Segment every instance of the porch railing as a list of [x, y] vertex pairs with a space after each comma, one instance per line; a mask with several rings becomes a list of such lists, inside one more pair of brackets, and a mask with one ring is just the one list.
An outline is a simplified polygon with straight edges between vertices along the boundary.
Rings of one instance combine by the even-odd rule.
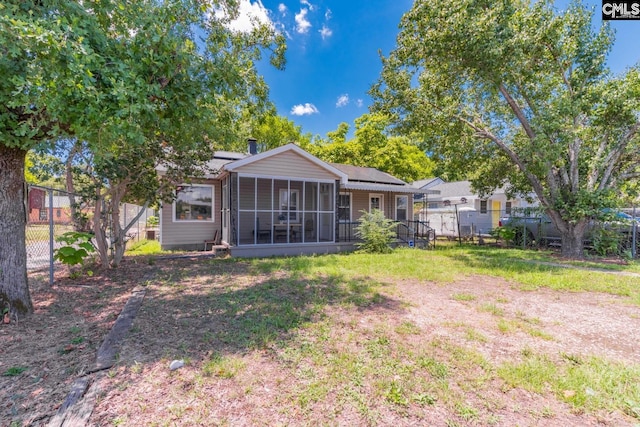
[[[411, 241], [417, 247], [427, 247], [435, 245], [435, 231], [429, 227], [428, 222], [416, 220], [396, 221], [396, 234], [395, 239], [398, 244], [409, 245]], [[360, 222], [356, 221], [339, 223], [337, 241], [342, 242], [355, 242], [362, 241], [356, 235], [356, 229]]]

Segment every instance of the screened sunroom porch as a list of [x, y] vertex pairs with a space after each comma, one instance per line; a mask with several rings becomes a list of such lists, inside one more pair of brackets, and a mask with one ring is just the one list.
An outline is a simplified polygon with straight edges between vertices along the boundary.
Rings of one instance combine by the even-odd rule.
[[[237, 215], [230, 215], [238, 220], [232, 227], [237, 246], [289, 244], [293, 243], [308, 244], [335, 241], [336, 225], [335, 201], [336, 195], [336, 182], [331, 180], [276, 178], [238, 175], [237, 180], [237, 191], [235, 191], [237, 207]], [[231, 203], [235, 202], [232, 196]]]

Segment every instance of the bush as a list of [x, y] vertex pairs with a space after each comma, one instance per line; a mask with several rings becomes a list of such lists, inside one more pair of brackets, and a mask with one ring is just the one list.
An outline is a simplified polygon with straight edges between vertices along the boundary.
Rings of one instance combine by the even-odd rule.
[[355, 234], [357, 237], [363, 240], [363, 242], [356, 243], [360, 252], [373, 253], [390, 253], [392, 249], [390, 245], [395, 235], [395, 223], [391, 220], [385, 217], [382, 211], [375, 209], [370, 212], [365, 211], [361, 211], [362, 215], [360, 220], [360, 224], [356, 227]]
[[623, 241], [626, 237], [617, 230], [608, 229], [603, 227], [597, 227], [593, 233], [593, 246], [596, 253], [601, 256], [612, 255], [618, 255], [622, 254]]
[[83, 264], [85, 259], [96, 250], [91, 242], [93, 236], [90, 234], [81, 232], [71, 231], [72, 232], [67, 232], [56, 238], [56, 241], [67, 244], [57, 249], [56, 248], [54, 259], [61, 261], [64, 264], [70, 265]]

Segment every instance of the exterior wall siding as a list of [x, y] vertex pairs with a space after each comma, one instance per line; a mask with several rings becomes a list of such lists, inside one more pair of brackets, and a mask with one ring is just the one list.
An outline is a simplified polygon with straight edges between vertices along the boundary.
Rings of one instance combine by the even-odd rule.
[[[351, 194], [351, 220], [355, 222], [360, 220], [362, 210], [369, 211], [369, 198], [370, 194], [381, 194], [383, 198], [383, 211], [387, 218], [395, 220], [396, 198], [397, 195], [403, 195], [406, 193], [381, 192], [358, 190], [342, 191], [341, 192]], [[407, 220], [413, 220], [413, 207], [412, 194], [406, 194], [408, 197]]]
[[286, 152], [276, 156], [270, 157], [236, 169], [235, 172], [246, 174], [270, 176], [276, 176], [296, 178], [319, 179], [335, 179], [336, 175], [331, 174], [330, 172], [316, 164], [293, 152]]
[[162, 228], [160, 239], [162, 248], [169, 249], [202, 250], [204, 247], [204, 241], [213, 239], [216, 230], [221, 233], [221, 199], [222, 191], [220, 182], [213, 180], [197, 181], [198, 184], [212, 185], [214, 189], [213, 222], [175, 222], [173, 219], [173, 208], [174, 204], [170, 202], [164, 203], [160, 211]]

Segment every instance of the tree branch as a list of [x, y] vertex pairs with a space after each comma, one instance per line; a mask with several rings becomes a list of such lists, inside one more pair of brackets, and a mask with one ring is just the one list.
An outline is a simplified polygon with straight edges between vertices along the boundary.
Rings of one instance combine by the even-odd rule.
[[536, 176], [529, 171], [525, 164], [515, 152], [509, 148], [507, 144], [491, 132], [476, 125], [465, 118], [459, 115], [455, 117], [464, 123], [474, 131], [478, 137], [488, 139], [494, 142], [518, 167], [526, 176], [539, 199], [544, 206], [549, 206], [549, 202], [545, 196], [542, 184]]
[[530, 140], [534, 140], [536, 136], [534, 131], [524, 113], [520, 107], [507, 90], [503, 83], [499, 85], [499, 90], [507, 102], [509, 106], [516, 116], [518, 120], [521, 124]]

